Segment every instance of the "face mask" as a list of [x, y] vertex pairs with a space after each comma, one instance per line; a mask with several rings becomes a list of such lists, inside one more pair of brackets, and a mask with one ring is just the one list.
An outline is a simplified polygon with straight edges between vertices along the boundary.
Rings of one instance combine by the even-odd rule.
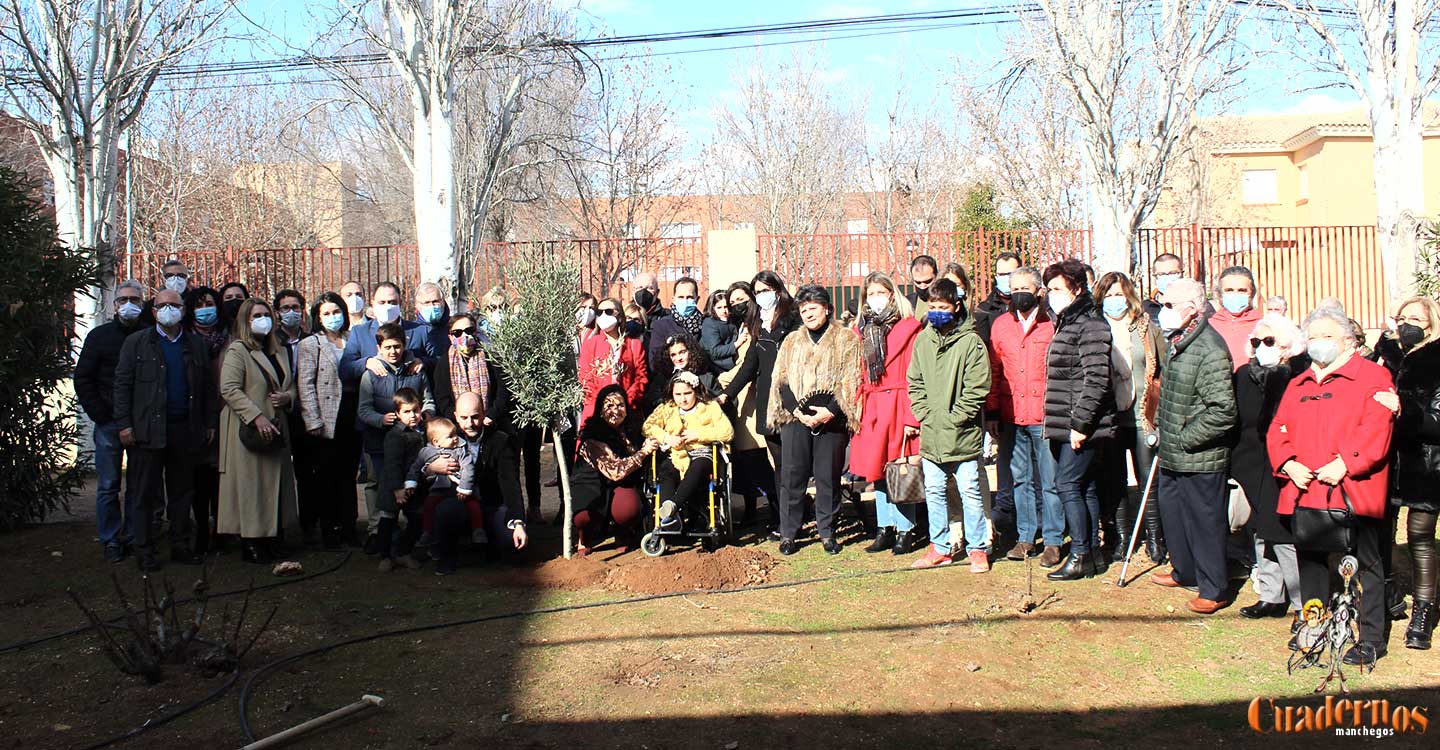
[[180, 309], [172, 307], [162, 307], [156, 309], [156, 319], [159, 324], [164, 327], [173, 327], [180, 323], [183, 313]]
[[243, 303], [243, 300], [232, 300], [222, 302], [222, 309], [227, 320], [233, 320], [237, 315], [240, 307]]
[[995, 277], [995, 290], [1002, 296], [1011, 296], [1010, 274], [1002, 274]]
[[468, 354], [473, 351], [475, 343], [474, 337], [468, 333], [457, 336], [451, 336], [451, 344], [463, 353]]
[[1232, 314], [1238, 315], [1246, 310], [1250, 305], [1250, 299], [1248, 294], [1236, 292], [1222, 293], [1222, 306]]
[[164, 279], [164, 284], [165, 288], [178, 294], [183, 295], [186, 290], [188, 285], [188, 281], [185, 277], [179, 276], [172, 276]]
[[298, 328], [303, 321], [303, 312], [291, 310], [289, 311], [283, 311], [280, 316], [281, 322], [284, 327], [292, 329]]
[[576, 313], [576, 321], [579, 327], [589, 327], [596, 321], [596, 313], [594, 308], [584, 307], [586, 308], [579, 308]]
[[1159, 275], [1155, 277], [1156, 288], [1159, 293], [1164, 294], [1171, 283], [1181, 278], [1181, 274], [1175, 273]]
[[1276, 347], [1263, 345], [1255, 350], [1255, 357], [1256, 361], [1260, 366], [1268, 368], [1276, 366], [1280, 361], [1280, 350]]
[[399, 306], [393, 303], [381, 303], [374, 306], [374, 310], [376, 321], [382, 325], [394, 322], [400, 318], [401, 314]]
[[954, 314], [950, 312], [932, 310], [927, 312], [927, 321], [932, 327], [941, 328], [948, 326], [954, 322], [955, 318]]
[[676, 300], [674, 307], [675, 315], [682, 317], [687, 317], [694, 313], [696, 306], [696, 301], [687, 299]]
[[642, 288], [635, 291], [633, 296], [634, 302], [643, 309], [649, 310], [655, 302], [655, 296], [653, 292], [647, 288]]
[[130, 302], [126, 302], [119, 306], [117, 313], [119, 317], [122, 321], [127, 323], [132, 322], [138, 318], [142, 311], [141, 306]]
[[1105, 315], [1113, 319], [1121, 319], [1128, 311], [1128, 302], [1122, 297], [1106, 297], [1102, 303], [1102, 309]]
[[1323, 368], [1328, 366], [1336, 361], [1340, 354], [1339, 343], [1329, 340], [1313, 340], [1308, 342], [1307, 352], [1313, 362]]
[[626, 335], [632, 337], [641, 337], [644, 333], [644, 325], [638, 320], [626, 320]]
[[774, 309], [778, 302], [778, 297], [776, 293], [772, 291], [766, 290], [756, 294], [755, 298], [756, 302], [762, 310], [768, 311]]
[[1178, 330], [1183, 327], [1183, 320], [1181, 314], [1175, 309], [1171, 307], [1162, 307], [1158, 315], [1158, 323], [1162, 330], [1166, 332], [1172, 332]]
[[353, 294], [346, 298], [346, 302], [349, 313], [353, 315], [361, 313], [365, 305], [363, 297], [359, 294]]
[[1037, 294], [1028, 291], [1014, 292], [1011, 298], [1012, 307], [1017, 311], [1023, 314], [1027, 314], [1037, 306], [1038, 302]]
[[339, 332], [343, 326], [346, 318], [344, 313], [334, 313], [322, 316], [321, 321], [324, 328], [331, 332]]
[[1051, 310], [1058, 315], [1068, 308], [1073, 301], [1073, 296], [1066, 292], [1050, 292], [1048, 295], [1048, 300]]
[[928, 301], [930, 292], [928, 288], [922, 289], [917, 288], [916, 293], [917, 300], [922, 301]]
[[420, 312], [420, 316], [423, 321], [428, 324], [434, 324], [440, 321], [443, 315], [443, 305], [428, 305], [421, 308]]
[[890, 304], [890, 297], [887, 295], [875, 295], [867, 298], [867, 305], [872, 312], [877, 315], [881, 314]]
[[1402, 323], [1397, 328], [1397, 336], [1401, 344], [1405, 349], [1409, 349], [1420, 343], [1425, 338], [1425, 333], [1424, 329], [1409, 323]]
[[737, 323], [742, 323], [748, 319], [748, 303], [742, 302], [732, 303], [729, 307], [729, 321]]
[[208, 326], [215, 324], [218, 318], [218, 312], [216, 307], [211, 306], [196, 308], [194, 312], [195, 321], [201, 325]]
[[257, 336], [263, 337], [267, 336], [271, 333], [273, 326], [273, 320], [268, 317], [251, 319], [250, 328], [251, 332]]
[[595, 321], [598, 328], [607, 333], [614, 330], [618, 322], [618, 318], [611, 314], [601, 314], [596, 317]]

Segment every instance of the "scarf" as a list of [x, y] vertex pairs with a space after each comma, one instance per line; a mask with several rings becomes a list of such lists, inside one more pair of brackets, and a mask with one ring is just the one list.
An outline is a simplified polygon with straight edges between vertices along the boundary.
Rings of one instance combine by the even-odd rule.
[[481, 402], [481, 415], [487, 412], [486, 400], [489, 386], [488, 370], [483, 351], [479, 346], [475, 347], [473, 355], [467, 356], [462, 354], [459, 346], [450, 346], [448, 355], [453, 395], [457, 397], [463, 393], [470, 392], [478, 394]]
[[680, 326], [692, 336], [697, 338], [700, 336], [704, 315], [700, 312], [698, 306], [687, 316], [683, 316], [672, 308], [671, 313]]
[[884, 375], [887, 356], [886, 346], [888, 334], [899, 318], [898, 308], [893, 301], [877, 314], [867, 307], [862, 317], [863, 325], [861, 330], [863, 342], [863, 355], [868, 379], [872, 383], [878, 383]]
[[224, 327], [219, 325], [214, 325], [207, 331], [198, 326], [192, 326], [192, 331], [203, 339], [207, 347], [209, 355], [212, 360], [218, 356], [226, 347], [230, 340], [230, 336]]

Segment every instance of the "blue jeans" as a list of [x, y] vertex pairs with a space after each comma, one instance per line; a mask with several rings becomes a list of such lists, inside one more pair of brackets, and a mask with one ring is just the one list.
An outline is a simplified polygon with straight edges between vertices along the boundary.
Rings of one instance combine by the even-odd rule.
[[1014, 479], [1014, 496], [1020, 498], [1032, 498], [1038, 494], [1041, 499], [1038, 514], [1035, 502], [1015, 502], [1018, 538], [1020, 542], [1033, 543], [1038, 525], [1045, 545], [1060, 547], [1064, 541], [1065, 517], [1062, 502], [1056, 488], [1056, 463], [1044, 438], [1042, 425], [1018, 426], [1014, 426], [1014, 443], [1011, 466]]
[[1105, 441], [1088, 440], [1079, 451], [1073, 450], [1068, 440], [1051, 440], [1051, 451], [1056, 463], [1056, 487], [1061, 499], [1072, 543], [1071, 554], [1084, 554], [1099, 548], [1100, 501], [1097, 480], [1102, 462], [1096, 460], [1097, 454], [1103, 450]]
[[128, 522], [139, 513], [136, 505], [138, 482], [132, 480], [127, 483], [123, 507], [120, 500], [122, 461], [126, 452], [120, 441], [118, 423], [113, 421], [105, 424], [96, 424], [94, 430], [94, 453], [93, 458], [97, 481], [96, 508], [97, 534], [102, 545], [131, 543], [132, 535]]
[[992, 534], [989, 519], [985, 514], [979, 483], [979, 460], [938, 463], [924, 458], [923, 466], [927, 510], [931, 541], [938, 553], [951, 555], [949, 511], [948, 506], [948, 479], [953, 476], [961, 499], [967, 552], [989, 552]]
[[875, 502], [877, 518], [877, 528], [893, 527], [900, 533], [912, 530], [915, 525], [914, 517], [916, 508], [912, 505], [898, 506], [888, 500], [888, 486], [883, 478], [874, 483]]

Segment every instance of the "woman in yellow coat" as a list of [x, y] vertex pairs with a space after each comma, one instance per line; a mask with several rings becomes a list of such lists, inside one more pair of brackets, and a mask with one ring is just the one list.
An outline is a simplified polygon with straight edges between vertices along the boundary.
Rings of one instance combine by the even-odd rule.
[[[216, 533], [241, 535], [245, 561], [264, 564], [274, 559], [273, 540], [280, 536], [286, 522], [296, 519], [296, 487], [290, 447], [296, 436], [288, 434], [288, 412], [296, 406], [296, 384], [289, 360], [272, 331], [275, 325], [271, 307], [263, 300], [250, 298], [240, 305], [233, 324], [232, 340], [223, 354], [219, 390], [223, 401], [219, 425], [219, 470], [221, 474]], [[261, 437], [273, 443], [280, 441], [275, 447], [257, 451], [245, 446], [240, 437], [242, 425], [252, 425]]]
[[658, 471], [662, 503], [660, 529], [664, 531], [678, 530], [683, 525], [681, 509], [698, 510], [714, 471], [711, 444], [729, 442], [733, 436], [733, 427], [719, 405], [711, 400], [695, 374], [684, 370], [674, 374], [669, 386], [669, 399], [660, 405], [644, 423], [644, 435], [657, 441], [669, 452], [670, 460], [661, 464]]

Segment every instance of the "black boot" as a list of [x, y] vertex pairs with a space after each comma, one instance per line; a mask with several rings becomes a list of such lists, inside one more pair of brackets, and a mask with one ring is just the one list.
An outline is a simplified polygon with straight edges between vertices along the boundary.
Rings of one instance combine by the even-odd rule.
[[895, 546], [897, 534], [895, 527], [886, 526], [879, 529], [873, 542], [865, 548], [865, 552], [870, 553], [877, 553], [891, 549]]
[[1408, 627], [1405, 632], [1405, 647], [1410, 649], [1421, 650], [1431, 649], [1432, 635], [1436, 625], [1437, 611], [1435, 602], [1415, 599], [1413, 605], [1413, 610]]
[[1157, 504], [1152, 495], [1151, 502], [1147, 503], [1144, 514], [1145, 536], [1145, 546], [1147, 554], [1156, 565], [1163, 565], [1168, 559], [1168, 552], [1165, 545], [1162, 526]]
[[1123, 563], [1126, 557], [1126, 553], [1130, 546], [1130, 531], [1127, 529], [1119, 532], [1118, 533], [1116, 546], [1110, 551], [1109, 561], [1115, 563]]
[[918, 534], [915, 530], [912, 529], [898, 534], [891, 552], [897, 556], [910, 554], [922, 548], [929, 541]]
[[1385, 590], [1388, 619], [1392, 621], [1404, 620], [1407, 616], [1406, 597], [1404, 591], [1394, 584], [1393, 580], [1387, 580]]
[[1067, 559], [1059, 568], [1047, 573], [1047, 579], [1054, 581], [1069, 581], [1078, 580], [1095, 575], [1094, 553], [1076, 553], [1072, 552]]

